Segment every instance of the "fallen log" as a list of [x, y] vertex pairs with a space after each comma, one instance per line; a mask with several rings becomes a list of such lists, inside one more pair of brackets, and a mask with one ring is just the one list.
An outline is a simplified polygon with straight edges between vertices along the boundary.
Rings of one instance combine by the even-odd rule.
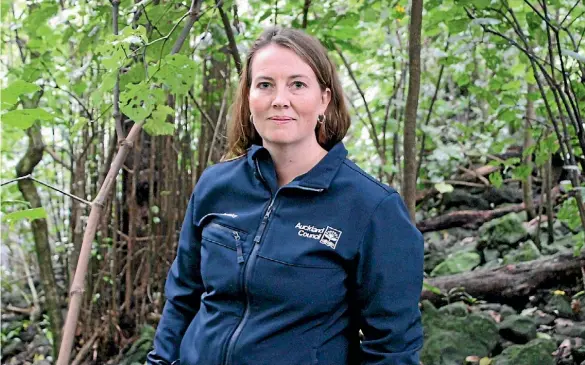
[[[515, 264], [511, 264], [492, 269], [486, 269], [428, 279], [424, 281], [431, 286], [439, 289], [443, 294], [452, 289], [461, 287], [466, 293], [474, 297], [497, 303], [507, 304], [516, 307], [522, 306], [528, 301], [528, 297], [533, 294], [539, 289], [556, 288], [571, 286], [582, 276], [581, 267], [585, 267], [585, 260], [584, 256], [576, 257], [571, 253], [567, 253], [532, 261]], [[444, 296], [425, 289], [422, 293], [421, 300], [429, 300], [435, 304], [440, 304], [444, 301]]]
[[[525, 204], [521, 203], [490, 210], [463, 210], [451, 212], [446, 214], [424, 220], [415, 224], [421, 233], [459, 227], [473, 229], [477, 229], [484, 223], [512, 212], [520, 212], [525, 210]], [[561, 196], [559, 186], [555, 186], [551, 192], [551, 196], [555, 204]], [[540, 204], [542, 200], [538, 196], [533, 203], [536, 209]]]
[[472, 229], [476, 229], [484, 223], [512, 212], [519, 212], [525, 209], [524, 203], [514, 205], [490, 210], [477, 211], [473, 210], [464, 210], [451, 212], [440, 216], [421, 221], [416, 224], [421, 233], [457, 227], [462, 227]]

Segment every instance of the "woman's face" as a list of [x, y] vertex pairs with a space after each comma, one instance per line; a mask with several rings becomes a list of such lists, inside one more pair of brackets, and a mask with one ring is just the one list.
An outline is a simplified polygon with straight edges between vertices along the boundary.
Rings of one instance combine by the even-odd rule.
[[331, 93], [329, 89], [321, 90], [315, 74], [309, 65], [304, 62], [295, 52], [287, 48], [276, 45], [269, 45], [256, 52], [251, 62], [251, 84], [249, 98], [249, 105], [255, 127], [262, 139], [265, 147], [270, 144], [280, 146], [287, 145], [291, 146], [295, 145], [304, 146], [316, 140], [315, 131], [318, 116], [324, 113], [331, 98]]

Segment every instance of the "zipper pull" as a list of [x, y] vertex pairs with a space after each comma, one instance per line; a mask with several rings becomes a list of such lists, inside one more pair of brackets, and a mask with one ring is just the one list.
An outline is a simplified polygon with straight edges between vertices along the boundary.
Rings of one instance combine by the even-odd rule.
[[244, 261], [242, 246], [242, 245], [239, 234], [238, 232], [233, 232], [234, 239], [236, 240], [237, 258], [237, 260], [238, 264], [242, 264]]

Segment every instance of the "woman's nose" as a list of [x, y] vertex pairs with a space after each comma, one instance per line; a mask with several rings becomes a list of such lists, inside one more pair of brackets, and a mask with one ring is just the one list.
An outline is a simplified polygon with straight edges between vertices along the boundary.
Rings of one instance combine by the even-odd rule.
[[276, 108], [290, 107], [290, 102], [287, 91], [282, 89], [283, 88], [277, 88], [272, 102], [272, 106]]

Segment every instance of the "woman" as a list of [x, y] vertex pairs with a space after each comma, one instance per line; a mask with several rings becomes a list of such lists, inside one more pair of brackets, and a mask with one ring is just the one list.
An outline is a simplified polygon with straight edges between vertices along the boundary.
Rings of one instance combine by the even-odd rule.
[[[166, 282], [166, 302], [148, 364], [215, 365], [291, 365], [295, 364], [344, 365], [364, 364], [417, 365], [422, 341], [422, 330], [418, 305], [423, 276], [423, 246], [421, 233], [411, 224], [406, 208], [397, 192], [375, 180], [346, 158], [347, 152], [341, 141], [349, 128], [349, 118], [338, 76], [325, 50], [318, 41], [298, 30], [275, 27], [265, 31], [254, 44], [247, 58], [235, 102], [229, 140], [231, 154], [240, 156], [209, 167], [199, 180], [190, 201], [180, 236], [178, 252]], [[364, 334], [360, 342], [359, 329]]]

